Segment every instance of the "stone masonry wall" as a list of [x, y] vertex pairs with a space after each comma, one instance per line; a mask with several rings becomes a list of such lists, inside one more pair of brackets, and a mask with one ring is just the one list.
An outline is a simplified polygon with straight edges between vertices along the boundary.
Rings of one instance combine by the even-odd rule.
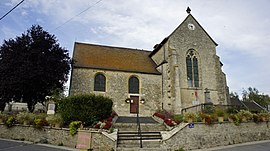
[[19, 125], [8, 128], [4, 125], [0, 125], [0, 137], [3, 138], [11, 139], [22, 140], [39, 143], [39, 142], [43, 143], [47, 143], [57, 145], [64, 144], [62, 145], [74, 148], [77, 142], [77, 135], [73, 136], [71, 136], [68, 129], [62, 129], [48, 128], [38, 129], [34, 128], [31, 126], [27, 126]]
[[[209, 126], [202, 123], [195, 123], [195, 128], [190, 128], [187, 126], [181, 129], [173, 135], [168, 139], [161, 142], [161, 148], [164, 150], [176, 150], [180, 148], [184, 148], [185, 150], [209, 148], [219, 146], [223, 146], [241, 143], [264, 140], [270, 140], [270, 128], [268, 122], [260, 123], [256, 124], [256, 123], [251, 122], [249, 123], [242, 123], [238, 126], [236, 126], [232, 123], [214, 124]], [[40, 142], [52, 144], [57, 145], [62, 144], [69, 147], [74, 148], [77, 142], [77, 135], [71, 136], [68, 129], [62, 129], [44, 128], [40, 130], [34, 128], [30, 126], [23, 126], [19, 125], [8, 128], [4, 125], [0, 125], [0, 138], [14, 139], [19, 140], [24, 140], [34, 142]], [[91, 148], [95, 150], [109, 151], [116, 147], [116, 142], [110, 138], [104, 135], [101, 131], [94, 130], [90, 130], [87, 132], [91, 133]]]
[[[171, 111], [175, 113], [180, 113], [182, 108], [184, 108], [200, 103], [205, 103], [205, 91], [206, 87], [209, 90], [211, 99], [214, 104], [227, 104], [227, 90], [226, 77], [224, 73], [222, 72], [219, 58], [216, 54], [216, 45], [207, 34], [204, 30], [191, 15], [178, 27], [170, 36], [168, 40], [156, 54], [151, 58], [157, 63], [161, 63], [164, 59], [169, 62], [161, 67], [160, 68], [163, 75], [163, 103], [165, 109]], [[199, 87], [192, 87], [188, 86], [187, 76], [186, 59], [187, 53], [192, 49], [198, 60]], [[195, 30], [190, 30], [187, 25], [191, 23], [195, 26]], [[178, 88], [180, 88], [180, 92], [178, 92]]]
[[[128, 81], [131, 76], [136, 76], [139, 80], [140, 84], [139, 89], [139, 94], [134, 94], [139, 96], [140, 101], [143, 97], [145, 100], [145, 104], [139, 103], [139, 107], [140, 115], [145, 116], [150, 116], [157, 110], [161, 108], [161, 75], [146, 74], [125, 72], [111, 71], [91, 69], [77, 68], [73, 69], [70, 95], [82, 94], [93, 93], [100, 95], [106, 96], [112, 98], [113, 102], [113, 108], [117, 113], [118, 115], [123, 116], [130, 116], [130, 104], [125, 102], [126, 99], [130, 97], [131, 94], [128, 93]], [[94, 78], [97, 73], [102, 73], [106, 78], [106, 92], [100, 92], [94, 91]]]
[[236, 126], [232, 123], [214, 124], [209, 126], [204, 124], [196, 123], [194, 128], [185, 127], [180, 131], [173, 136], [168, 140], [164, 141], [162, 145], [165, 150], [169, 148], [174, 150], [182, 147], [186, 150], [197, 149], [209, 148], [219, 146], [223, 146], [235, 144], [255, 141], [266, 140], [270, 140], [270, 132], [269, 123], [261, 123], [257, 124], [252, 122], [250, 123], [242, 123], [238, 126]]
[[[53, 128], [45, 127], [41, 129], [37, 129], [31, 126], [17, 125], [10, 128], [8, 128], [4, 125], [0, 123], [0, 138], [12, 139], [17, 140], [23, 140], [38, 143], [46, 143], [56, 145], [61, 145], [73, 148], [75, 148], [75, 147], [77, 143], [78, 136], [77, 134], [73, 136], [70, 135], [69, 129], [63, 128], [62, 129], [58, 128]], [[91, 133], [91, 148], [95, 151], [111, 151], [111, 149], [115, 148], [115, 141], [113, 141], [104, 135], [103, 135], [101, 131], [93, 130], [86, 131], [90, 133]]]

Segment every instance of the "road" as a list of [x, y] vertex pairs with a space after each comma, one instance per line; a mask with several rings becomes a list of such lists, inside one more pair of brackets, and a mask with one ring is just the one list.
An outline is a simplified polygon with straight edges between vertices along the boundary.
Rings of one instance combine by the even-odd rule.
[[[16, 141], [10, 140], [0, 139], [0, 151], [68, 151], [66, 150], [73, 151], [79, 151], [76, 149], [68, 148], [59, 146], [55, 146], [43, 144], [35, 144], [27, 142]], [[218, 147], [209, 149], [197, 150], [195, 151], [269, 151], [270, 149], [270, 141], [262, 141], [258, 142], [254, 142], [241, 144], [226, 146], [222, 147]]]
[[247, 143], [231, 145], [228, 146], [218, 147], [208, 149], [194, 150], [195, 151], [270, 151], [270, 140], [267, 140], [265, 141], [251, 142]]
[[0, 151], [62, 151], [71, 150], [75, 150], [77, 149], [72, 149], [64, 147], [48, 145], [43, 145], [35, 144], [27, 142], [22, 142], [18, 141], [8, 140], [0, 139]]

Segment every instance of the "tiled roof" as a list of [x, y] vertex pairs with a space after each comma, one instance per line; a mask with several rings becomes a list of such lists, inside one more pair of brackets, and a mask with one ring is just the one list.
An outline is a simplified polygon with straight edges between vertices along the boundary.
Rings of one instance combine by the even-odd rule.
[[159, 74], [161, 73], [156, 70], [156, 65], [153, 60], [149, 57], [150, 51], [141, 50], [126, 48], [115, 47], [99, 45], [81, 43], [75, 42], [74, 50], [73, 55], [74, 63], [73, 67], [84, 68], [100, 69], [107, 70], [119, 71], [130, 72], [144, 73], [153, 74]]

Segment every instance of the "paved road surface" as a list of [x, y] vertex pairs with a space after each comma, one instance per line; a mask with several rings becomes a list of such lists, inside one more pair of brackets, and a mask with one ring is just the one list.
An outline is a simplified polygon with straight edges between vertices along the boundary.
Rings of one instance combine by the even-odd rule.
[[[75, 149], [63, 147], [48, 145], [42, 145], [34, 144], [26, 142], [21, 142], [10, 140], [0, 139], [0, 151], [67, 151], [65, 150], [73, 151], [77, 151], [79, 150]], [[231, 146], [219, 147], [209, 149], [199, 150], [202, 151], [270, 151], [270, 141], [261, 141], [259, 142], [254, 142], [242, 144], [232, 145]]]
[[51, 145], [42, 145], [34, 144], [26, 142], [21, 142], [9, 140], [6, 140], [0, 139], [0, 151], [57, 151], [74, 150], [72, 149], [71, 149], [63, 147], [59, 147], [57, 146], [53, 148], [52, 147]]
[[251, 143], [237, 144], [228, 146], [212, 148], [211, 149], [195, 150], [198, 151], [270, 151], [270, 140], [268, 140], [266, 141], [250, 142]]

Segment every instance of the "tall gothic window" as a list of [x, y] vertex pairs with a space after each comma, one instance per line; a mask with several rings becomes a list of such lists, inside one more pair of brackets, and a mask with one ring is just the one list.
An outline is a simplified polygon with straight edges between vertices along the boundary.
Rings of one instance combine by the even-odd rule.
[[136, 77], [133, 76], [129, 78], [129, 93], [139, 94], [139, 79]]
[[199, 87], [199, 79], [198, 64], [198, 60], [193, 50], [190, 50], [188, 54], [187, 55], [186, 60], [187, 72], [187, 76], [188, 86], [191, 87]]
[[106, 78], [103, 74], [99, 73], [97, 74], [96, 75], [94, 81], [94, 91], [100, 91], [105, 92], [106, 88]]

